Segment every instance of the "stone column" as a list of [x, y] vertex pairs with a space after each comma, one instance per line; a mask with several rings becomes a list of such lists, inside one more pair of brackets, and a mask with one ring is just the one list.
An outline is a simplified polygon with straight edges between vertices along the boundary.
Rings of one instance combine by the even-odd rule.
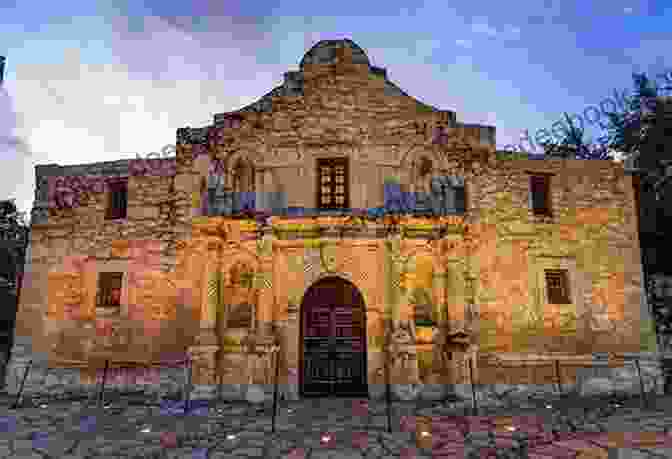
[[207, 346], [193, 346], [188, 348], [188, 352], [191, 359], [192, 371], [192, 387], [187, 388], [190, 392], [190, 398], [195, 399], [211, 399], [215, 397], [217, 392], [216, 367], [215, 355], [219, 350], [219, 345], [211, 345]]
[[217, 344], [216, 333], [216, 312], [215, 305], [211, 304], [208, 297], [208, 283], [210, 279], [220, 268], [216, 255], [211, 252], [207, 252], [208, 259], [205, 266], [202, 284], [201, 308], [199, 334], [196, 341], [200, 345], [213, 345]]
[[285, 399], [294, 401], [299, 399], [299, 373], [298, 346], [302, 345], [299, 341], [299, 317], [300, 309], [299, 305], [294, 305], [290, 304], [287, 308], [287, 320], [281, 330], [280, 341], [281, 363], [282, 361], [281, 369], [286, 370], [280, 373], [279, 387], [280, 392]]
[[212, 275], [220, 269], [218, 257], [212, 250], [206, 253], [208, 258], [204, 270], [201, 300], [201, 312], [199, 333], [196, 339], [196, 344], [188, 348], [189, 355], [192, 360], [192, 387], [188, 389], [192, 392], [191, 398], [212, 398], [216, 395], [217, 383], [216, 371], [217, 367], [215, 357], [219, 347], [216, 331], [216, 305], [210, 302], [207, 293], [208, 282]]
[[268, 185], [265, 181], [265, 174], [263, 169], [258, 169], [260, 170], [255, 170], [255, 183], [256, 201], [255, 206], [257, 210], [268, 210], [268, 200], [267, 185]]
[[435, 263], [434, 268], [434, 272], [432, 281], [432, 298], [433, 304], [437, 310], [433, 312], [438, 313], [438, 325], [442, 325], [447, 316], [446, 305], [445, 285], [446, 279], [446, 269], [438, 263]]
[[273, 185], [273, 177], [272, 173], [270, 169], [266, 169], [264, 172], [264, 176], [263, 180], [264, 182], [264, 189], [266, 196], [265, 200], [266, 210], [270, 211], [274, 210], [273, 208], [276, 203], [276, 197], [273, 193], [276, 191]]
[[[267, 327], [273, 322], [273, 305], [274, 301], [272, 289], [261, 281], [258, 286], [259, 290], [258, 298], [256, 323], [260, 325], [260, 328]], [[267, 277], [272, 271], [272, 261], [264, 260], [260, 266], [261, 274]]]

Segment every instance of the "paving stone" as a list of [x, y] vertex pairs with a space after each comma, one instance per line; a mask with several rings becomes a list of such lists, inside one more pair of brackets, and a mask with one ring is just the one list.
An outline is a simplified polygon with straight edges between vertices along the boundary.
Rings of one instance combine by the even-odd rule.
[[[142, 410], [126, 407], [118, 414], [105, 412], [98, 415], [92, 431], [79, 436], [75, 435], [84, 419], [94, 412], [75, 406], [51, 405], [46, 409], [18, 411], [12, 430], [14, 442], [0, 443], [0, 454], [10, 454], [12, 445], [18, 448], [15, 458], [35, 454], [32, 435], [38, 432], [46, 433], [52, 457], [63, 457], [67, 445], [73, 445], [74, 437], [82, 440], [72, 451], [71, 457], [85, 457], [92, 453], [99, 457], [153, 457], [152, 453], [167, 452], [159, 443], [160, 432], [183, 432], [177, 448], [168, 451], [168, 457], [195, 459], [205, 446], [212, 447], [209, 457], [263, 457], [274, 458], [291, 457], [290, 452], [302, 447], [307, 457], [361, 457], [365, 452], [368, 458], [401, 457], [404, 450], [412, 449], [416, 457], [462, 457], [472, 451], [485, 452], [486, 448], [496, 446], [500, 457], [520, 457], [517, 447], [521, 438], [528, 438], [532, 457], [541, 457], [542, 453], [577, 454], [579, 446], [591, 447], [576, 434], [571, 434], [570, 422], [578, 420], [580, 412], [557, 409], [537, 411], [536, 418], [522, 412], [517, 416], [509, 410], [506, 416], [462, 416], [453, 408], [442, 406], [436, 408], [397, 403], [393, 408], [393, 434], [386, 433], [385, 403], [369, 402], [369, 412], [383, 413], [377, 426], [373, 421], [375, 417], [352, 416], [352, 405], [337, 400], [318, 403], [298, 402], [292, 404], [291, 418], [301, 422], [285, 423], [285, 431], [279, 421], [276, 435], [270, 433], [270, 409], [259, 414], [239, 406], [218, 406], [221, 412], [211, 409], [208, 417], [155, 416], [156, 409]], [[622, 446], [627, 446], [638, 439], [626, 438], [628, 433], [647, 431], [638, 445], [672, 458], [669, 450], [659, 448], [669, 438], [662, 434], [670, 420], [666, 413], [625, 407], [606, 409], [602, 406], [597, 414], [591, 416], [592, 425], [586, 422], [580, 424], [580, 430], [588, 433], [589, 428], [614, 429], [619, 426], [624, 435]], [[336, 439], [331, 448], [324, 448], [319, 437], [328, 432]], [[616, 440], [604, 435], [591, 438], [599, 443], [600, 438], [605, 447], [613, 446]], [[430, 440], [421, 441], [417, 435], [424, 424], [431, 433]], [[554, 442], [551, 430], [567, 432]], [[138, 434], [143, 425], [152, 425], [150, 433]], [[406, 432], [400, 432], [401, 421], [407, 422]], [[517, 426], [517, 432], [506, 431], [508, 425]], [[232, 433], [238, 435], [232, 441], [225, 437]], [[40, 428], [28, 428], [32, 422]], [[464, 438], [465, 427], [471, 430]]]

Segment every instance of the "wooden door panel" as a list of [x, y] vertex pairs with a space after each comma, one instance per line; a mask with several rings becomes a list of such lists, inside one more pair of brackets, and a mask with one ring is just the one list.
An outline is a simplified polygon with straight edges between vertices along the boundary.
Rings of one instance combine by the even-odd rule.
[[341, 280], [333, 281], [326, 282], [322, 281], [311, 288], [304, 299], [303, 308], [303, 372], [302, 394], [307, 395], [366, 395], [366, 355], [364, 303], [361, 294], [350, 284]]

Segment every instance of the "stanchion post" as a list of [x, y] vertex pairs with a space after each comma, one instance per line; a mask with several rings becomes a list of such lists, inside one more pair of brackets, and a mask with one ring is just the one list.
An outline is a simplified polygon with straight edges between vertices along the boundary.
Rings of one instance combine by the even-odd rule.
[[12, 404], [12, 409], [16, 409], [19, 405], [21, 401], [22, 393], [23, 392], [25, 383], [30, 370], [32, 368], [33, 360], [31, 359], [25, 369], [16, 399], [13, 405]]
[[274, 392], [273, 406], [272, 427], [272, 433], [275, 433], [276, 427], [277, 406], [278, 400], [278, 384], [279, 372], [280, 354], [279, 349], [274, 350], [276, 354], [275, 365]]
[[391, 416], [391, 398], [390, 375], [390, 363], [389, 342], [388, 345], [388, 351], [385, 359], [386, 387], [386, 405], [387, 421], [388, 433], [392, 433]]
[[644, 386], [641, 370], [639, 360], [640, 359], [636, 358], [635, 363], [637, 370], [640, 383], [641, 402], [643, 408], [646, 407], [645, 387]]
[[101, 383], [101, 387], [98, 398], [98, 409], [102, 406], [104, 394], [104, 390], [105, 386], [107, 373], [109, 366], [109, 360], [105, 360], [105, 364], [103, 372], [103, 377]]
[[471, 358], [471, 357], [468, 358], [470, 375], [470, 380], [472, 391], [473, 408], [474, 416], [478, 416], [478, 409], [476, 395], [476, 391], [473, 370], [473, 362]]
[[184, 415], [188, 414], [189, 407], [190, 401], [190, 397], [192, 377], [192, 364], [191, 360], [188, 355], [185, 361], [185, 383], [184, 388], [185, 386], [184, 393]]
[[554, 363], [555, 363], [555, 370], [558, 389], [559, 394], [562, 395], [563, 393], [562, 387], [562, 383], [560, 369], [560, 363], [558, 359], [556, 359]]

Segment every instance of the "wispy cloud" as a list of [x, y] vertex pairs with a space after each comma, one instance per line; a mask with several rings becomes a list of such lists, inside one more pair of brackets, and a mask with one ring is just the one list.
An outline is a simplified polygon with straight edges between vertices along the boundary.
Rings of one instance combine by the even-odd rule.
[[475, 34], [484, 35], [488, 37], [494, 37], [498, 34], [497, 30], [489, 25], [486, 21], [482, 20], [478, 20], [472, 23], [471, 29]]
[[470, 40], [461, 39], [457, 39], [455, 42], [457, 45], [465, 48], [470, 49], [473, 47], [473, 42]]

